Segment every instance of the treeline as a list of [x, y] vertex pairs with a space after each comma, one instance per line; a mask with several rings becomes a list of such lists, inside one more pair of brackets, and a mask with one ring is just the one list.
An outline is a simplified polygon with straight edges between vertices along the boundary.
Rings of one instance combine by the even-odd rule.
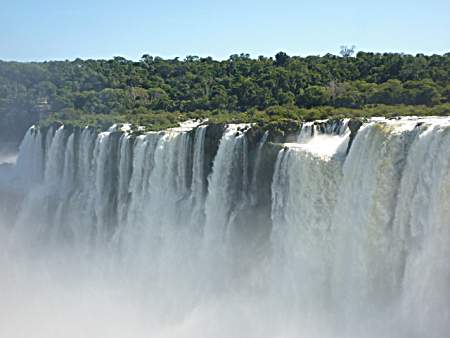
[[[169, 60], [144, 54], [140, 61], [133, 61], [118, 57], [108, 60], [92, 60], [56, 61], [37, 63], [0, 62], [0, 125], [3, 139], [11, 138], [39, 119], [55, 113], [77, 116], [100, 114], [127, 115], [131, 116], [169, 114], [223, 114], [227, 116], [263, 113], [273, 116], [280, 112], [292, 111], [298, 119], [307, 113], [313, 117], [315, 111], [322, 112], [327, 110], [322, 107], [360, 111], [368, 107], [392, 105], [407, 105], [433, 107], [445, 105], [436, 111], [446, 115], [450, 98], [449, 72], [450, 68], [450, 54], [428, 56], [420, 54], [416, 56], [390, 53], [380, 54], [360, 52], [354, 57], [341, 57], [329, 54], [324, 56], [292, 57], [280, 51], [274, 58], [261, 56], [253, 60], [248, 54], [234, 55], [224, 61], [189, 56], [182, 60], [177, 58]], [[423, 109], [429, 113], [432, 109]]]

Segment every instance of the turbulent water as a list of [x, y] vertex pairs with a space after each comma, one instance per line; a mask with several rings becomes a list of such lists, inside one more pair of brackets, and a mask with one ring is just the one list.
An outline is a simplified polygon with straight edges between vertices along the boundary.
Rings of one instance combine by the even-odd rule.
[[375, 119], [353, 129], [352, 121], [322, 121], [304, 124], [297, 134], [284, 137], [285, 144], [274, 143], [270, 133], [248, 125], [195, 125], [136, 136], [117, 127], [100, 134], [89, 128], [80, 130], [62, 126], [41, 130], [32, 126], [23, 140], [16, 165], [0, 166], [0, 337], [96, 337], [324, 337], [369, 337], [434, 338], [447, 337], [450, 327], [450, 118], [404, 118], [400, 120]]

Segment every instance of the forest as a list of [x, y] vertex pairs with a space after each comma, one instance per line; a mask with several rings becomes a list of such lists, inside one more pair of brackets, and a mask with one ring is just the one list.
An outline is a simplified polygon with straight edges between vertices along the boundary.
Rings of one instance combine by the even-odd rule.
[[16, 141], [21, 138], [28, 127], [40, 120], [52, 121], [57, 120], [78, 121], [84, 124], [107, 124], [117, 121], [138, 123], [152, 129], [158, 129], [173, 125], [185, 118], [208, 118], [219, 121], [268, 122], [281, 119], [301, 121], [323, 118], [351, 116], [450, 115], [450, 53], [439, 55], [358, 52], [356, 55], [290, 56], [280, 51], [273, 57], [260, 56], [252, 59], [249, 54], [231, 55], [227, 60], [215, 60], [210, 57], [187, 56], [183, 59], [166, 59], [145, 54], [138, 62], [117, 57], [107, 60], [86, 60], [34, 62], [0, 62], [0, 141]]

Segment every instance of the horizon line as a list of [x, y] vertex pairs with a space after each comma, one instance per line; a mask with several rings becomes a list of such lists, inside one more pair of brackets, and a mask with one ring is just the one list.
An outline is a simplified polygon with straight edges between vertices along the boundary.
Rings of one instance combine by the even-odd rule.
[[[185, 54], [184, 56], [171, 54], [163, 55], [144, 53], [139, 56], [132, 56], [119, 53], [106, 56], [80, 56], [60, 57], [41, 59], [2, 59], [0, 56], [0, 62], [34, 63], [57, 62], [63, 62], [67, 61], [72, 62], [77, 60], [81, 60], [85, 61], [90, 60], [94, 60], [98, 61], [103, 60], [112, 60], [116, 58], [123, 58], [129, 61], [139, 62], [143, 56], [148, 55], [155, 58], [160, 58], [164, 60], [172, 60], [179, 59], [180, 61], [184, 61], [189, 57], [193, 57], [202, 59], [211, 58], [215, 61], [227, 61], [233, 56], [238, 55], [236, 56], [248, 55], [248, 59], [256, 60], [260, 57], [273, 58], [280, 52], [285, 53], [291, 57], [298, 57], [302, 58], [311, 57], [323, 57], [327, 55], [342, 57], [339, 53], [328, 52], [293, 54], [281, 50], [271, 55], [260, 53], [261, 54], [256, 53], [252, 54], [247, 52], [232, 53], [227, 56], [207, 55], [209, 54], [201, 53]], [[420, 55], [429, 56], [435, 56], [433, 55], [444, 56], [450, 54], [450, 50], [445, 52], [419, 52], [413, 53], [398, 51], [385, 51], [355, 50], [353, 55], [350, 57], [356, 57], [359, 52], [370, 54], [369, 53], [384, 55], [385, 54], [396, 54], [408, 56], [416, 56]]]

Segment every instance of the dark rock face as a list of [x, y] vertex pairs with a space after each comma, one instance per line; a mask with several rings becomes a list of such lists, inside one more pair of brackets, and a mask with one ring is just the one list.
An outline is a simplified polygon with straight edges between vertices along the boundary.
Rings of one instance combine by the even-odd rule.
[[213, 163], [215, 157], [219, 146], [220, 140], [226, 128], [226, 124], [209, 124], [206, 131], [204, 143], [204, 171], [205, 177], [208, 177], [212, 171]]
[[277, 143], [292, 142], [296, 140], [301, 128], [302, 123], [300, 121], [288, 120], [283, 120], [278, 122], [271, 122], [267, 124], [259, 126], [265, 130], [269, 131], [269, 136], [268, 141]]
[[361, 120], [357, 119], [353, 119], [348, 122], [348, 127], [350, 131], [349, 142], [346, 153], [347, 155], [350, 150], [351, 146], [359, 130], [363, 123]]

